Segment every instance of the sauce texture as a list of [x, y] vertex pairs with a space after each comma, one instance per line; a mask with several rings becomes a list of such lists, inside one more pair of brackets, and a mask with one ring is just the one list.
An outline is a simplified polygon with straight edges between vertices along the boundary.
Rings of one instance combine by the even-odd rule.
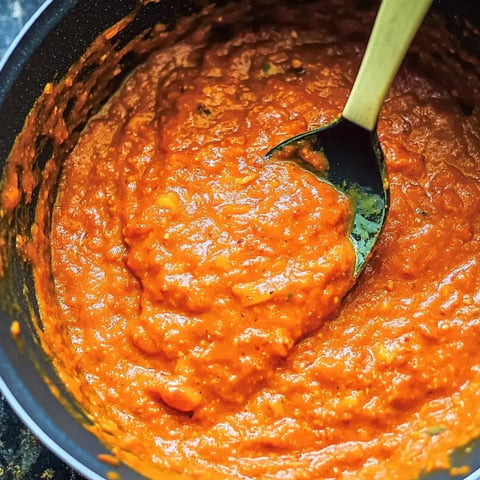
[[102, 111], [91, 120], [64, 166], [53, 216], [51, 236], [52, 270], [60, 315], [44, 319], [44, 340], [64, 380], [118, 455], [148, 474], [155, 467], [185, 472], [196, 478], [278, 479], [325, 478], [415, 478], [421, 471], [448, 466], [448, 452], [479, 435], [480, 339], [480, 162], [479, 121], [476, 112], [465, 114], [449, 90], [410, 59], [405, 63], [382, 110], [378, 129], [391, 180], [391, 211], [377, 250], [355, 288], [349, 292], [355, 256], [348, 235], [351, 205], [341, 193], [291, 164], [265, 162], [261, 156], [282, 140], [333, 120], [342, 111], [372, 22], [372, 12], [320, 2], [300, 8], [271, 4], [268, 20], [238, 22], [221, 30], [233, 8], [208, 14], [208, 20], [173, 46], [158, 51], [130, 77]]

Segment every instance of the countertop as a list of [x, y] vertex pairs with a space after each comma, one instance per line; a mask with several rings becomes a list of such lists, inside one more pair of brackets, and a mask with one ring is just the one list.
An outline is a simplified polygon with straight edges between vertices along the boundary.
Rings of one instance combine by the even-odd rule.
[[[36, 438], [26, 429], [0, 394], [0, 480], [83, 480], [80, 476], [74, 472], [38, 442]], [[4, 55], [5, 51], [26, 22], [44, 0], [0, 0], [0, 58]]]

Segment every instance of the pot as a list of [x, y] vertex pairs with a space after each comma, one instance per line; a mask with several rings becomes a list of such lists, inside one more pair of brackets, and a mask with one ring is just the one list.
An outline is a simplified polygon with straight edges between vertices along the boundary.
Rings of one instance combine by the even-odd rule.
[[[134, 67], [140, 63], [156, 45], [148, 33], [156, 23], [174, 24], [175, 19], [200, 9], [195, 1], [181, 0], [164, 0], [139, 6], [137, 0], [117, 0], [113, 9], [111, 0], [47, 0], [23, 30], [0, 65], [0, 157], [3, 168], [30, 111], [47, 84], [62, 78], [101, 33], [127, 16], [134, 14], [129, 23], [119, 33], [114, 35], [108, 47], [118, 52], [141, 33], [145, 42], [137, 52], [127, 50], [120, 60], [121, 70], [119, 74], [107, 69], [99, 83], [88, 82], [99, 68], [94, 54], [87, 58], [77, 78], [77, 91], [87, 87], [90, 99], [81, 111], [71, 114], [72, 100], [66, 92], [60, 101], [71, 138], [60, 149], [42, 135], [32, 138], [35, 148], [34, 163], [41, 170], [52, 154], [65, 155], [71, 148], [88, 119], [107, 99]], [[15, 248], [16, 234], [26, 235], [33, 220], [37, 190], [32, 190], [33, 202], [20, 205], [12, 218], [3, 219], [3, 228], [9, 231], [7, 248], [8, 262], [5, 262], [5, 274], [0, 281], [0, 389], [12, 407], [29, 429], [55, 454], [89, 480], [116, 478], [117, 473], [123, 480], [132, 480], [144, 478], [125, 465], [113, 466], [99, 460], [98, 455], [109, 453], [95, 436], [88, 432], [88, 420], [62, 385], [39, 343], [35, 329], [38, 312], [31, 269]], [[480, 26], [480, 6], [473, 0], [440, 0], [433, 6], [448, 15], [450, 26], [466, 48], [476, 54], [480, 46], [463, 30], [461, 19], [466, 17], [475, 25]], [[472, 480], [480, 477], [480, 442], [475, 442], [467, 449], [462, 449], [453, 454], [453, 464], [470, 464], [472, 473], [466, 478]], [[433, 473], [424, 478], [435, 480], [453, 478], [447, 471]], [[12, 335], [12, 321], [15, 329], [20, 328], [21, 336]]]

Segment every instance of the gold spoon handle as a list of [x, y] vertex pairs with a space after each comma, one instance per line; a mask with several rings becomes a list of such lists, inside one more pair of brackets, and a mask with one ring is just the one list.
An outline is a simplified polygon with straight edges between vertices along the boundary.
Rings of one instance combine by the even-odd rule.
[[380, 7], [360, 68], [351, 92], [342, 114], [343, 117], [371, 131], [375, 128], [380, 110], [387, 92], [418, 29], [433, 0], [383, 0]]

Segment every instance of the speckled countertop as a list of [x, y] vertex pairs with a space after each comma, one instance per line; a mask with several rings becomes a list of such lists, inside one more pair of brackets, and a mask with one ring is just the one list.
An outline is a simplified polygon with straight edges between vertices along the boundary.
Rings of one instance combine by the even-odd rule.
[[[81, 480], [82, 478], [65, 465], [38, 442], [34, 436], [26, 429], [0, 394], [0, 480]], [[5, 51], [26, 22], [44, 0], [0, 0], [0, 58], [4, 55]]]
[[43, 0], [0, 0], [0, 58], [4, 53], [5, 51], [22, 27], [35, 11], [43, 2]]

